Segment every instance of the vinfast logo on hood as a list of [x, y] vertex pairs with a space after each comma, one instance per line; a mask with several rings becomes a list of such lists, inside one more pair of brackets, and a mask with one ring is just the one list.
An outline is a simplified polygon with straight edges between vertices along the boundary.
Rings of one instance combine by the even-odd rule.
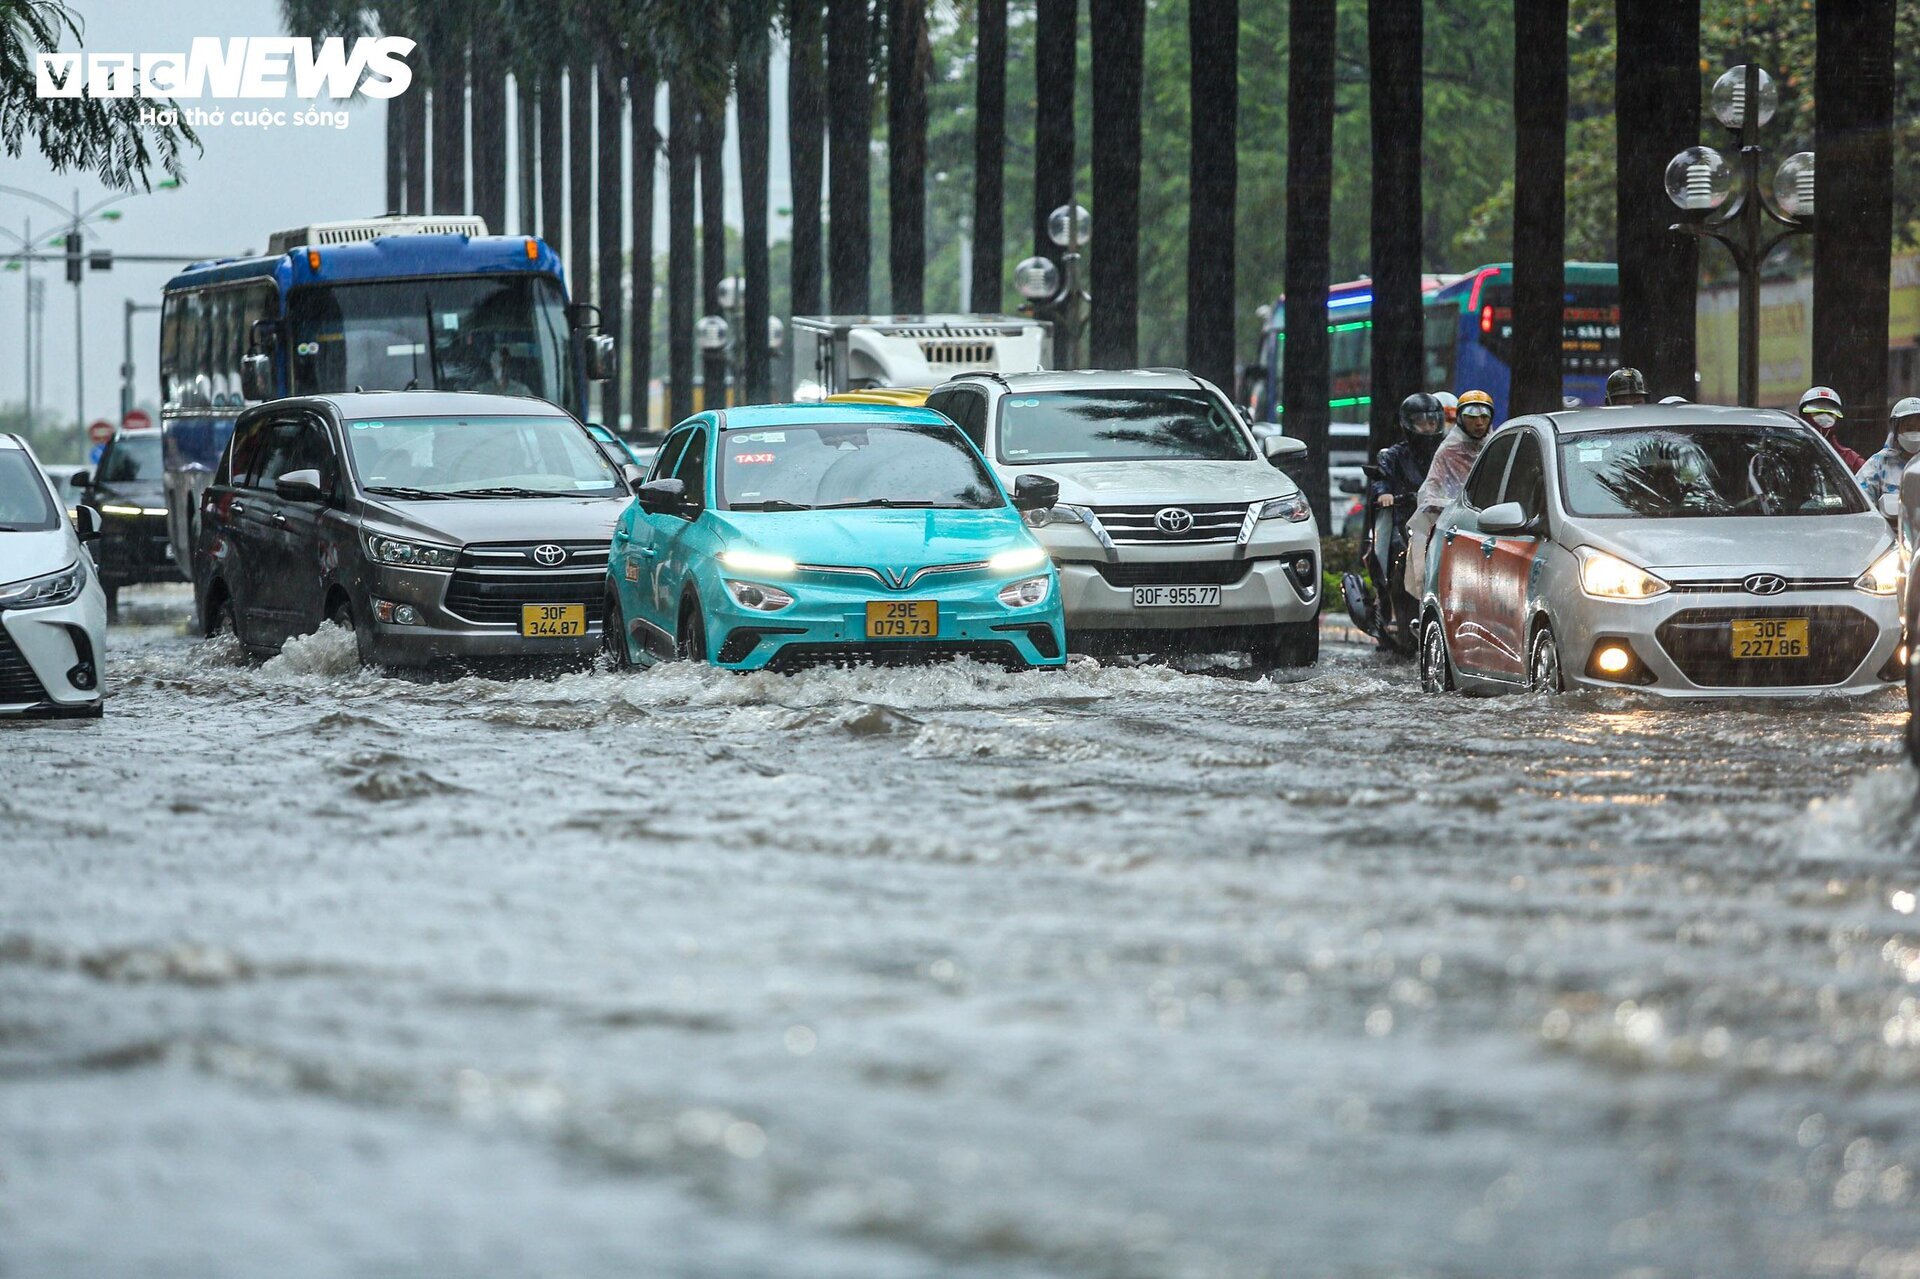
[[393, 99], [410, 87], [412, 71], [405, 60], [417, 43], [402, 36], [359, 38], [349, 47], [341, 36], [318, 41], [305, 37], [195, 37], [189, 51], [127, 53], [35, 52], [36, 93], [39, 98], [216, 98], [272, 100], [283, 99], [350, 98], [357, 92], [376, 99]]

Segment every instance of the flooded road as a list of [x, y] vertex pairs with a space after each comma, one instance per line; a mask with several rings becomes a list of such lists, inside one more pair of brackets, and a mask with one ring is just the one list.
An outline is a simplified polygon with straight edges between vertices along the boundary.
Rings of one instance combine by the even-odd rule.
[[1603, 696], [1493, 701], [1422, 698], [1410, 668], [1335, 646], [1314, 679], [1282, 683], [1231, 670], [1105, 665], [1012, 675], [977, 667], [742, 676], [688, 668], [423, 684], [359, 672], [345, 637], [324, 633], [261, 665], [185, 637], [183, 591], [132, 592], [112, 643], [105, 721], [0, 728], [0, 1275], [1107, 1276], [1920, 1275], [1920, 827], [1897, 699], [1677, 707]]

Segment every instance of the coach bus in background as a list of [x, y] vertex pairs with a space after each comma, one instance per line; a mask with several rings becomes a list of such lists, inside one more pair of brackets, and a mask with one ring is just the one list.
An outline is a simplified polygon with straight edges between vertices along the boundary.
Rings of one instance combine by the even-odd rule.
[[[1494, 399], [1496, 423], [1507, 418], [1513, 326], [1511, 264], [1494, 264], [1460, 275], [1430, 275], [1423, 279], [1425, 371], [1424, 386], [1386, 389], [1395, 403], [1415, 390], [1442, 391], [1486, 390]], [[1329, 293], [1328, 314], [1331, 355], [1332, 464], [1340, 467], [1366, 461], [1371, 401], [1372, 280], [1364, 279], [1335, 286]], [[1563, 325], [1563, 395], [1568, 403], [1603, 404], [1605, 376], [1618, 365], [1620, 335], [1617, 267], [1613, 264], [1567, 263]], [[1258, 361], [1244, 370], [1241, 394], [1253, 420], [1285, 429], [1280, 403], [1285, 343], [1283, 301], [1276, 301], [1265, 318]]]
[[538, 237], [489, 235], [483, 219], [469, 216], [388, 217], [309, 225], [271, 235], [266, 254], [196, 263], [169, 281], [164, 290], [159, 359], [168, 533], [180, 565], [189, 564], [196, 506], [244, 407], [288, 395], [417, 388], [532, 395], [587, 420], [587, 382], [612, 375], [613, 341], [598, 332], [594, 308], [570, 306], [559, 256]]

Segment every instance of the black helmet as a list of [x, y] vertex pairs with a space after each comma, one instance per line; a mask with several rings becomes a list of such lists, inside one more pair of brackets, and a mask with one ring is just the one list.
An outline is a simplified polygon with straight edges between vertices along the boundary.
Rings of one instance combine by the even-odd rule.
[[1637, 368], [1623, 367], [1615, 370], [1608, 376], [1606, 384], [1606, 402], [1610, 405], [1645, 403], [1648, 398], [1648, 392], [1644, 376]]
[[1406, 397], [1399, 409], [1399, 423], [1403, 431], [1410, 436], [1437, 436], [1445, 427], [1445, 409], [1437, 397], [1425, 392], [1417, 392]]

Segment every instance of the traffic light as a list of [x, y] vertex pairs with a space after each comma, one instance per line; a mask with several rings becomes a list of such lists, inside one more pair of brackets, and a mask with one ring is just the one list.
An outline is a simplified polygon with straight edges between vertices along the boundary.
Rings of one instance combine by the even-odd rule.
[[67, 282], [77, 285], [81, 282], [83, 268], [82, 257], [82, 238], [77, 230], [67, 234], [65, 238], [65, 248], [66, 258], [65, 265]]

